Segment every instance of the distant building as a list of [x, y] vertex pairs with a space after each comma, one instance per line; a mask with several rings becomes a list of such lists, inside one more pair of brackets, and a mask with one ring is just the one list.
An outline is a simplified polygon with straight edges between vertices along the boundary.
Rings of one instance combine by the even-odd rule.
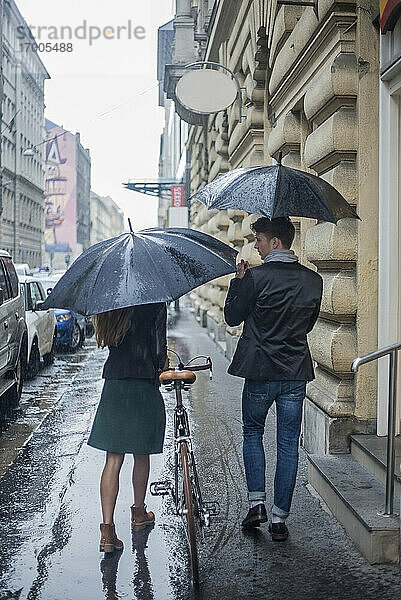
[[[185, 199], [189, 197], [190, 186], [186, 146], [186, 142], [188, 135], [188, 124], [176, 113], [174, 100], [167, 98], [164, 86], [165, 67], [172, 63], [172, 48], [174, 40], [174, 22], [173, 20], [158, 28], [158, 59], [157, 75], [159, 83], [159, 105], [165, 108], [165, 121], [160, 142], [159, 167], [159, 181], [168, 180], [179, 184], [183, 184], [186, 188]], [[169, 210], [172, 205], [172, 189], [161, 188], [158, 210], [158, 227], [164, 227], [169, 225]], [[187, 221], [180, 225], [187, 226]]]
[[[40, 58], [40, 53], [20, 48], [23, 41], [34, 41], [31, 33], [14, 1], [1, 2], [0, 57], [3, 75], [0, 82], [0, 98], [3, 98], [0, 123], [1, 131], [0, 246], [11, 253], [16, 262], [27, 262], [33, 267], [40, 265], [43, 258], [44, 210], [44, 148], [43, 141], [45, 137], [44, 122], [44, 81], [50, 77]], [[27, 156], [23, 153], [30, 148], [33, 156]], [[25, 38], [20, 40], [17, 31], [24, 33]]]
[[82, 251], [89, 247], [90, 243], [90, 225], [91, 221], [90, 214], [91, 173], [91, 164], [89, 150], [83, 148], [80, 142], [80, 134], [76, 132], [77, 168], [77, 243], [80, 250]]
[[46, 261], [56, 268], [61, 268], [72, 261], [86, 249], [90, 246], [90, 192], [91, 166], [89, 150], [82, 147], [79, 133], [73, 134], [52, 122], [46, 118], [46, 132], [47, 136], [46, 153], [45, 230], [45, 243]]
[[124, 230], [124, 213], [113, 200], [110, 196], [102, 197], [91, 190], [90, 196], [91, 231], [90, 238], [90, 244], [93, 245], [99, 242], [120, 235]]

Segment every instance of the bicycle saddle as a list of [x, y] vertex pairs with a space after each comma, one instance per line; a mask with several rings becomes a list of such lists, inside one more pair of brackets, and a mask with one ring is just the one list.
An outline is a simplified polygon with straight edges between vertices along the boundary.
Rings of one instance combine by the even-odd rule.
[[190, 384], [194, 383], [196, 380], [196, 375], [191, 371], [186, 369], [182, 370], [175, 370], [171, 369], [161, 373], [159, 379], [161, 384], [165, 385], [169, 385], [174, 381], [181, 381]]

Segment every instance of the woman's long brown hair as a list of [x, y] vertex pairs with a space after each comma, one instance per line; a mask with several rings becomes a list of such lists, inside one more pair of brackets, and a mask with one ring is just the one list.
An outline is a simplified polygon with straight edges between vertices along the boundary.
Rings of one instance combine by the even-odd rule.
[[93, 316], [92, 318], [95, 330], [95, 335], [98, 346], [102, 348], [109, 346], [118, 346], [122, 341], [130, 326], [132, 313], [133, 313], [134, 307], [128, 307], [98, 314]]

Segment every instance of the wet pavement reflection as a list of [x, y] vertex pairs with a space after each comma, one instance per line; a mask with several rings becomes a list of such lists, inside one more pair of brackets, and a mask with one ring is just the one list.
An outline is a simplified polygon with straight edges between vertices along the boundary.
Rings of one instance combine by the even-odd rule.
[[[329, 599], [398, 598], [401, 582], [400, 566], [371, 567], [360, 555], [333, 517], [325, 512], [318, 501], [307, 489], [307, 463], [302, 452], [292, 515], [289, 520], [290, 538], [285, 544], [273, 544], [265, 526], [251, 533], [241, 532], [240, 521], [247, 509], [245, 481], [242, 464], [240, 405], [242, 380], [226, 375], [227, 361], [187, 309], [170, 316], [169, 344], [186, 360], [198, 354], [212, 355], [214, 362], [214, 378], [211, 382], [206, 373], [199, 373], [196, 382], [184, 399], [191, 418], [195, 452], [204, 499], [219, 502], [221, 509], [199, 546], [201, 586], [196, 592], [190, 584], [187, 544], [181, 521], [174, 514], [171, 499], [147, 496], [148, 507], [156, 513], [155, 527], [131, 533], [130, 522], [132, 456], [127, 456], [122, 469], [120, 491], [115, 518], [117, 533], [124, 543], [124, 551], [105, 556], [98, 552], [100, 514], [99, 479], [105, 454], [87, 446], [86, 441], [102, 387], [101, 372], [106, 353], [92, 347], [76, 372], [61, 370], [59, 376], [40, 389], [33, 400], [38, 404], [48, 394], [49, 386], [62, 386], [62, 395], [0, 481], [0, 599], [43, 600], [259, 600], [280, 597], [299, 600], [324, 597]], [[172, 424], [173, 392], [165, 393], [167, 412], [165, 454], [152, 457], [150, 481], [171, 479], [173, 471]], [[275, 450], [274, 417], [272, 413], [267, 425], [266, 448], [268, 467], [268, 492], [271, 493]]]

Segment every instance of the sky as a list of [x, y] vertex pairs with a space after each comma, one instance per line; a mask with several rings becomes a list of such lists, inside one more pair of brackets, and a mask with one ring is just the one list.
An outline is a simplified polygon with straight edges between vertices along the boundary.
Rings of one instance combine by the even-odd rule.
[[156, 69], [157, 59], [157, 28], [173, 18], [174, 0], [151, 0], [147, 2], [124, 0], [102, 3], [97, 0], [70, 0], [66, 3], [53, 0], [16, 0], [17, 6], [39, 42], [60, 43], [64, 26], [64, 43], [72, 43], [72, 52], [39, 52], [40, 57], [51, 77], [45, 84], [45, 116], [73, 133], [80, 132], [83, 146], [90, 149], [92, 169], [92, 188], [97, 194], [111, 196], [124, 211], [126, 220], [130, 216], [135, 230], [157, 226], [157, 199], [127, 190], [121, 184], [131, 179], [143, 180], [157, 178], [160, 137], [164, 121], [164, 111], [158, 104]]

